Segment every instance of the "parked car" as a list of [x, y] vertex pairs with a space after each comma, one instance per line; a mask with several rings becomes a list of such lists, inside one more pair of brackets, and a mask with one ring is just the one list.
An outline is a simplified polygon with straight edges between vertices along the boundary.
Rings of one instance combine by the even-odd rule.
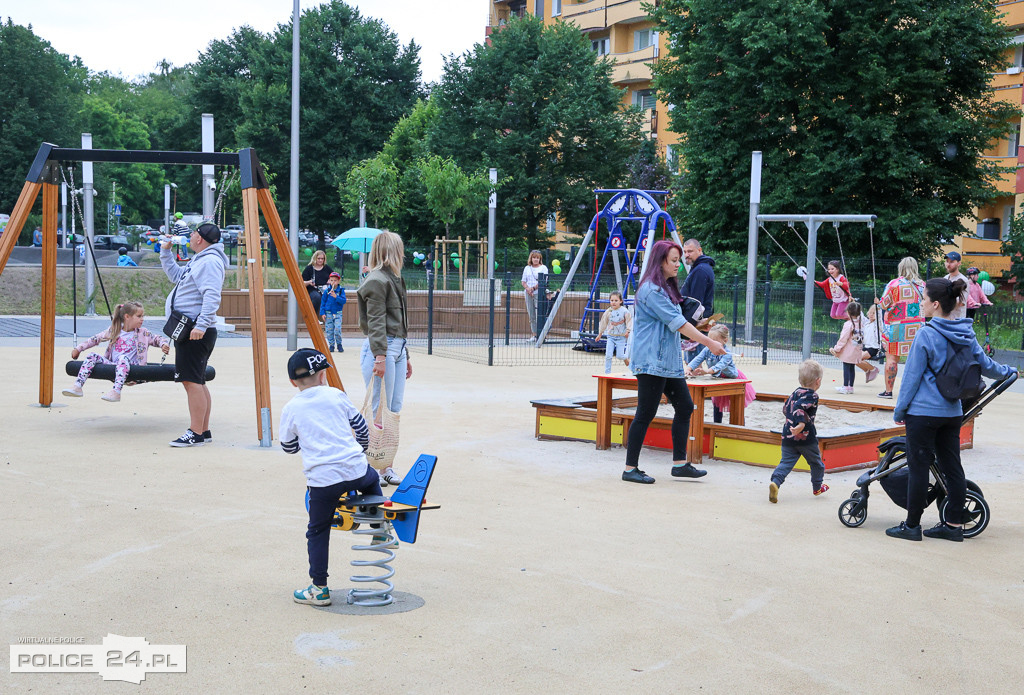
[[240, 236], [244, 235], [244, 226], [240, 225], [228, 225], [221, 229], [221, 241], [227, 249], [238, 245]]
[[95, 235], [93, 241], [93, 248], [96, 250], [117, 250], [121, 247], [129, 247], [129, 242], [127, 236], [117, 235]]

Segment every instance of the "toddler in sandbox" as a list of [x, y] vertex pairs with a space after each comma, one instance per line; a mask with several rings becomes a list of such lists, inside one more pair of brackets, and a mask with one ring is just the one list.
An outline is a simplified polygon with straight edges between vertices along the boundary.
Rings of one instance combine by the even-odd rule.
[[[691, 361], [684, 367], [685, 377], [700, 376], [710, 376], [719, 378], [742, 379], [747, 378], [737, 367], [734, 360], [734, 356], [729, 349], [728, 344], [730, 332], [727, 326], [723, 324], [716, 324], [708, 330], [708, 337], [721, 342], [727, 352], [719, 357], [715, 355], [706, 347], [699, 351]], [[717, 396], [712, 398], [714, 423], [721, 423], [723, 419], [723, 411], [728, 409], [730, 400], [729, 396]], [[752, 385], [748, 382], [745, 389], [745, 406], [756, 400], [756, 392]], [[707, 367], [701, 367], [702, 363], [706, 363]]]
[[818, 390], [822, 383], [823, 369], [819, 363], [813, 360], [806, 360], [799, 365], [798, 377], [800, 385], [785, 402], [783, 409], [786, 420], [783, 427], [780, 462], [772, 474], [769, 490], [769, 502], [777, 503], [779, 489], [802, 455], [810, 467], [813, 495], [818, 496], [830, 488], [823, 483], [824, 468], [816, 435], [815, 421], [818, 405]]

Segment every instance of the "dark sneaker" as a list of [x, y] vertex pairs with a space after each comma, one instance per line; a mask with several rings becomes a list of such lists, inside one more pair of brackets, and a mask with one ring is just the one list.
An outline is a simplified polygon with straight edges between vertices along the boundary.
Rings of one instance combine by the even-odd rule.
[[340, 352], [344, 352], [344, 348], [339, 344], [337, 347], [337, 351]]
[[197, 434], [188, 428], [182, 436], [170, 442], [170, 446], [178, 448], [183, 447], [188, 447], [201, 445], [205, 443], [203, 435]]
[[886, 530], [886, 535], [891, 537], [914, 541], [922, 541], [922, 530], [920, 525], [913, 527], [907, 526], [905, 521], [896, 526]]
[[622, 480], [624, 481], [645, 484], [654, 484], [655, 479], [647, 475], [642, 471], [638, 469], [631, 469], [633, 470], [624, 471], [622, 475]]
[[889, 391], [884, 391], [878, 394], [879, 399], [880, 398], [887, 399], [892, 399], [893, 397], [893, 393]]
[[705, 476], [707, 471], [695, 468], [690, 462], [683, 465], [675, 465], [672, 467], [671, 474], [673, 477], [698, 478]]
[[210, 430], [206, 430], [203, 434], [204, 443], [205, 442], [211, 442], [212, 440], [212, 435]]
[[950, 526], [943, 522], [941, 522], [933, 527], [923, 531], [923, 535], [930, 538], [935, 538], [958, 542], [963, 542], [964, 538], [962, 526], [958, 527]]

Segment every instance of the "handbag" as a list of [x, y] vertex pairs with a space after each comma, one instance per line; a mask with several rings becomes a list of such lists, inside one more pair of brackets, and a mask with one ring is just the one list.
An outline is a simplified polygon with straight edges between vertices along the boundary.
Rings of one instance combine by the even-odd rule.
[[196, 320], [189, 317], [181, 312], [173, 309], [174, 300], [178, 286], [176, 285], [171, 297], [170, 305], [171, 309], [167, 320], [163, 328], [164, 334], [173, 341], [178, 342], [184, 340], [189, 340], [190, 333], [196, 327]]
[[[369, 439], [366, 457], [371, 466], [380, 472], [392, 465], [396, 455], [399, 443], [399, 433], [400, 415], [390, 410], [387, 405], [387, 399], [382, 378], [374, 376], [368, 386], [361, 412], [366, 422], [369, 433]], [[374, 386], [380, 383], [380, 402], [376, 415], [372, 407], [372, 401]], [[380, 425], [376, 424], [377, 415], [380, 419]]]

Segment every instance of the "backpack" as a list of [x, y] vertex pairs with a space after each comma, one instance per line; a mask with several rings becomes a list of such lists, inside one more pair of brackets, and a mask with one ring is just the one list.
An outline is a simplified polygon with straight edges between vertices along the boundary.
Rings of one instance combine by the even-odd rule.
[[947, 339], [947, 358], [941, 369], [936, 372], [936, 385], [941, 395], [951, 401], [976, 399], [984, 391], [985, 385], [982, 379], [981, 365], [973, 358], [972, 350], [970, 345], [958, 345]]

